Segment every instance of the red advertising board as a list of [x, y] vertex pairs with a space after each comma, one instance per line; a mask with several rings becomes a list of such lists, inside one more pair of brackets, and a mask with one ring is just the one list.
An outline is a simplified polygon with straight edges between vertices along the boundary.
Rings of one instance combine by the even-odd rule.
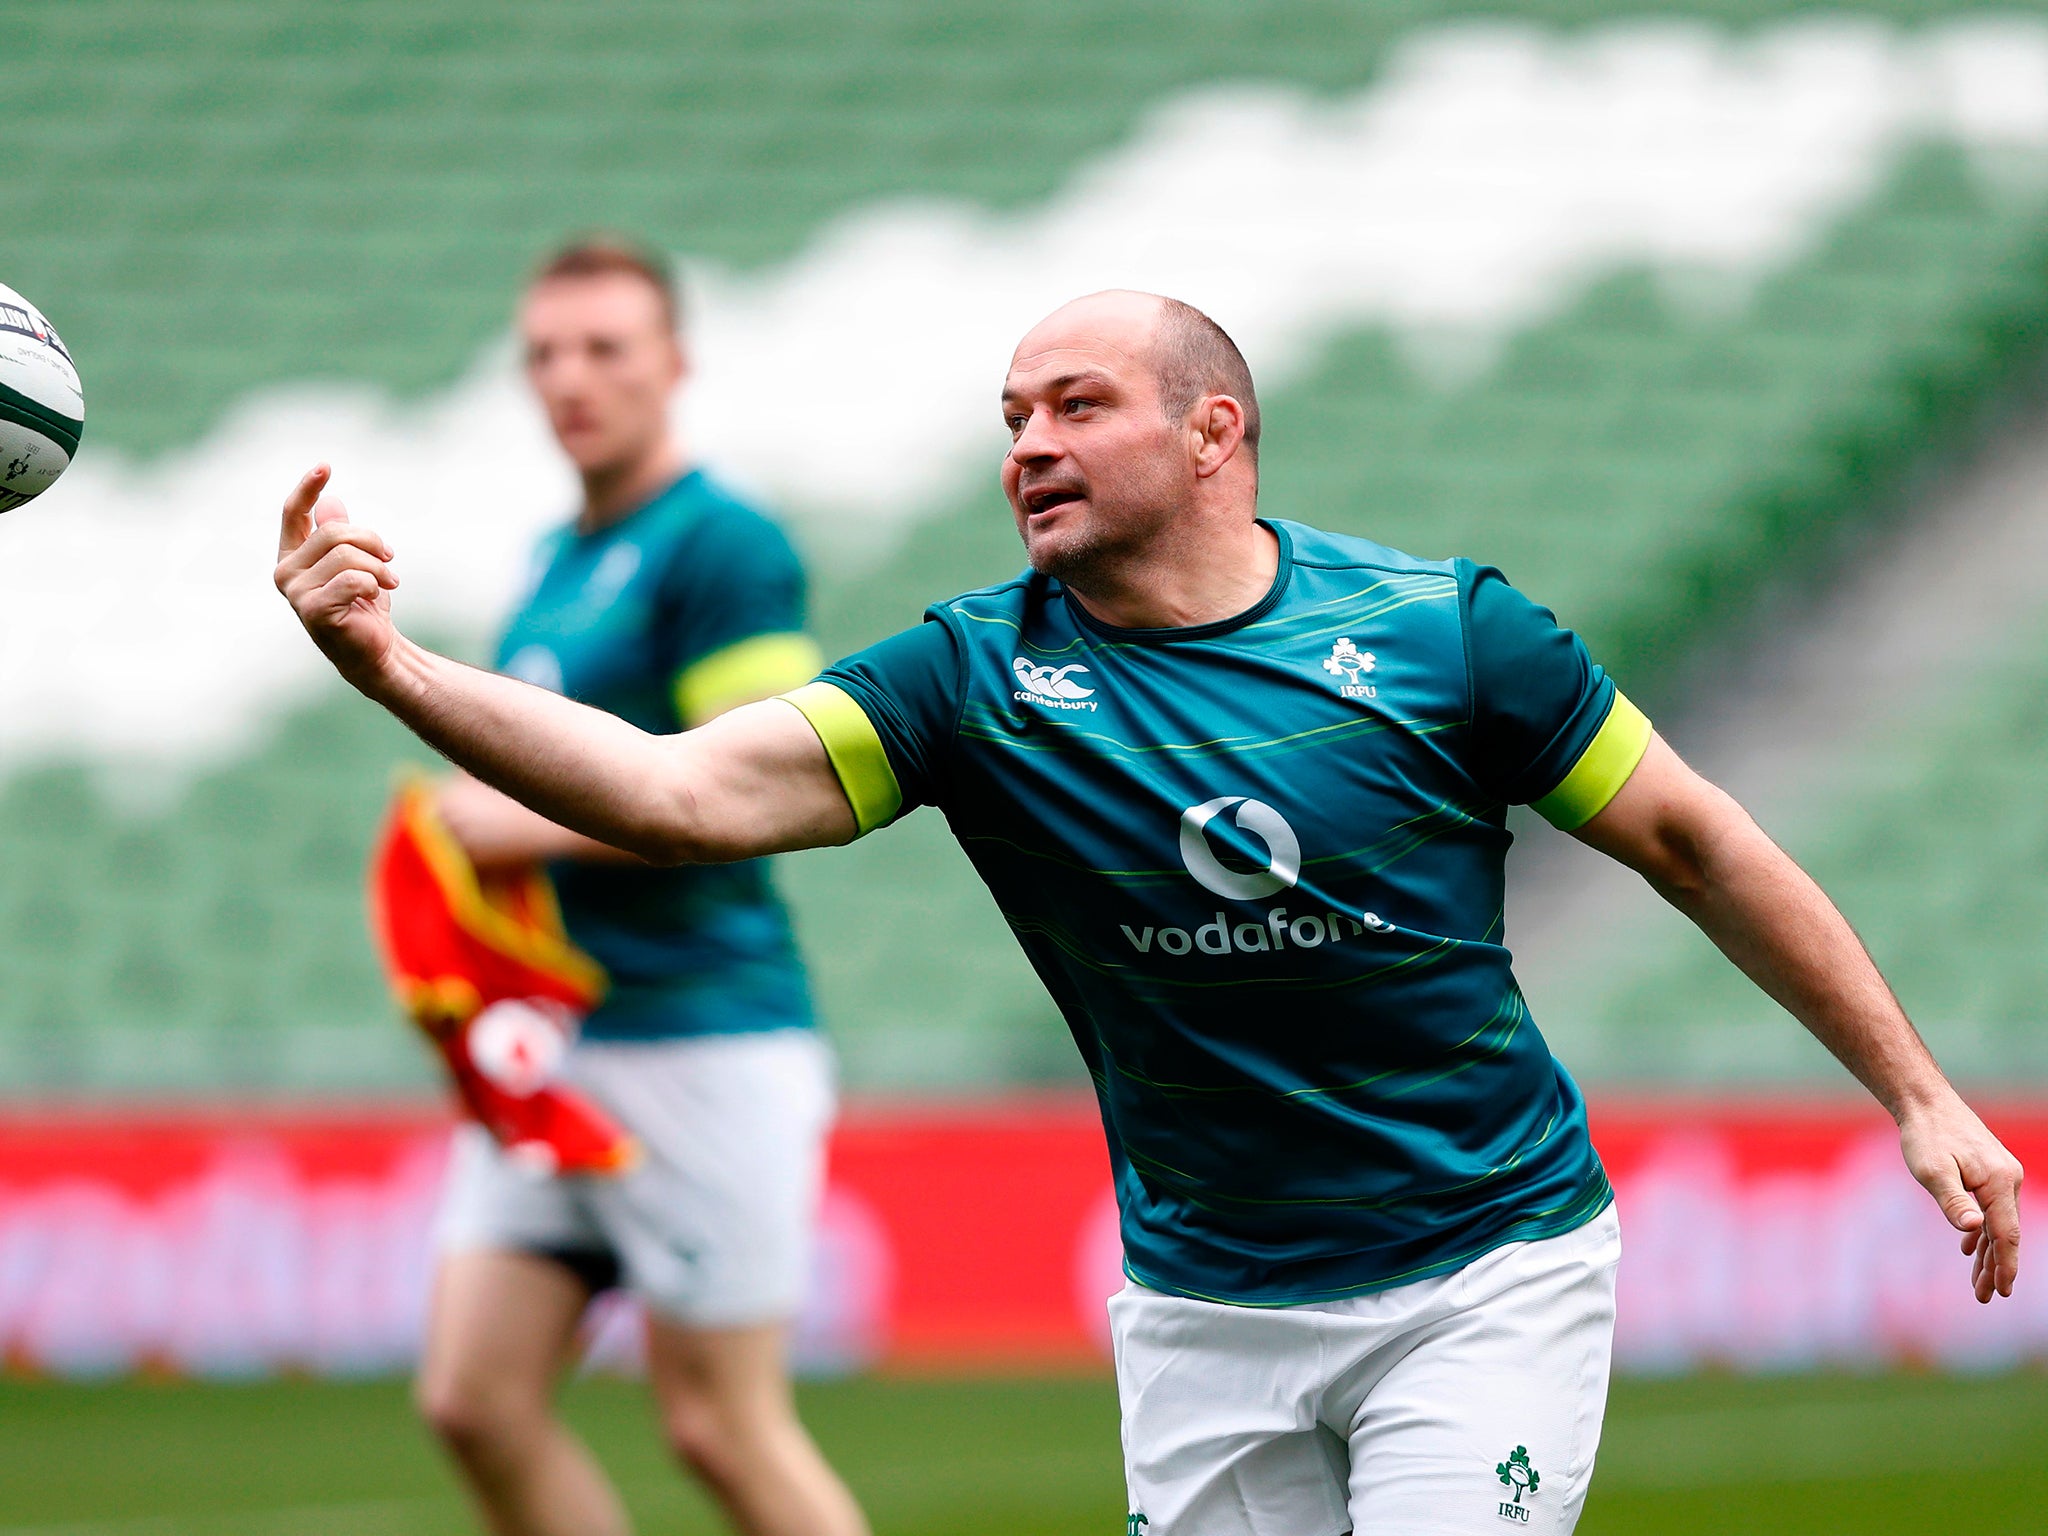
[[[198, 1112], [33, 1112], [0, 1116], [0, 1349], [13, 1367], [85, 1375], [147, 1366], [208, 1373], [293, 1369], [356, 1371], [402, 1367], [418, 1339], [447, 1124], [425, 1109], [220, 1110]], [[1765, 1100], [1614, 1100], [1595, 1104], [1595, 1136], [1620, 1193], [1625, 1253], [1617, 1350], [1623, 1368], [1676, 1369], [1707, 1362], [1760, 1368], [1905, 1359], [1981, 1365], [2048, 1354], [2048, 1286], [2035, 1279], [2010, 1303], [1979, 1309], [1966, 1294], [1967, 1267], [1939, 1215], [1903, 1170], [1889, 1122], [1867, 1104]], [[1091, 1102], [1057, 1098], [852, 1107], [837, 1132], [801, 1352], [815, 1368], [955, 1369], [1096, 1366], [1104, 1352], [1103, 1301], [1119, 1282], [1115, 1223], [1099, 1123]], [[2048, 1105], [1998, 1108], [1992, 1122], [2021, 1157], [2048, 1166]], [[598, 1353], [630, 1353], [630, 1319], [616, 1314], [599, 1330]]]

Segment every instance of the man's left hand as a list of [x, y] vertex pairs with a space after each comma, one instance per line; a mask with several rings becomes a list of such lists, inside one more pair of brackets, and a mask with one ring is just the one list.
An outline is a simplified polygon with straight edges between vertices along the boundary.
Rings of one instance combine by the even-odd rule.
[[2010, 1297], [2018, 1273], [2021, 1232], [2018, 1196], [2023, 1174], [2021, 1165], [1963, 1100], [1951, 1091], [1900, 1113], [1901, 1149], [1910, 1171], [1935, 1199], [1949, 1222], [1960, 1232], [1962, 1253], [1973, 1256], [1972, 1285], [1979, 1303], [1988, 1303], [1994, 1294]]

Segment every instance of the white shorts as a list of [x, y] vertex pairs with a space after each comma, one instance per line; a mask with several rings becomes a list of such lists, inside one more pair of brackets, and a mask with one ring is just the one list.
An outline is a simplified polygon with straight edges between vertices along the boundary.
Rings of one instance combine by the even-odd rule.
[[615, 1177], [558, 1177], [525, 1169], [507, 1157], [480, 1126], [458, 1128], [436, 1239], [441, 1252], [501, 1248], [559, 1257], [598, 1289], [616, 1279], [659, 1313], [692, 1327], [723, 1328], [787, 1319], [801, 1306], [835, 1094], [830, 1050], [813, 1031], [794, 1029], [652, 1042], [579, 1042], [567, 1056], [562, 1079], [599, 1102], [640, 1140], [643, 1160], [632, 1171]]
[[1131, 1284], [1109, 1302], [1122, 1412], [1131, 1531], [1141, 1536], [1421, 1536], [1525, 1530], [1568, 1534], [1583, 1505], [1603, 1421], [1612, 1339], [1620, 1228], [1613, 1206], [1589, 1223], [1557, 1238], [1503, 1246], [1450, 1275], [1340, 1302], [1262, 1309], [1183, 1299]]

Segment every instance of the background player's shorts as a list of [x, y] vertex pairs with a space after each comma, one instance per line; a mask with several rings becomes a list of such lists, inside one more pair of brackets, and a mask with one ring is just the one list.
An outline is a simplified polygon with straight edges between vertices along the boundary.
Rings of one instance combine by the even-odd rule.
[[1362, 1536], [1573, 1530], [1582, 1507], [1600, 1435], [1609, 1375], [1620, 1226], [1612, 1206], [1591, 1222], [1561, 1237], [1501, 1247], [1453, 1274], [1342, 1302], [1267, 1310], [1171, 1297], [1132, 1283], [1110, 1301], [1133, 1528], [1149, 1536]]
[[736, 1327], [789, 1318], [801, 1305], [824, 1166], [824, 1142], [835, 1104], [830, 1048], [810, 1029], [793, 1029], [647, 1042], [578, 1042], [567, 1059], [563, 1078], [603, 1105], [641, 1141], [642, 1162], [624, 1176], [559, 1178], [535, 1173], [512, 1162], [479, 1126], [458, 1128], [437, 1236], [441, 1252], [488, 1248], [543, 1253], [563, 1260], [598, 1287], [616, 1278], [662, 1315], [695, 1327]]

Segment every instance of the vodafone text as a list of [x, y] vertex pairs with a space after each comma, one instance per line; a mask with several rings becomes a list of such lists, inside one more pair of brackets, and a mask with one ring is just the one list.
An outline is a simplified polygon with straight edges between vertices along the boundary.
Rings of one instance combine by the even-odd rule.
[[1355, 918], [1334, 911], [1289, 919], [1286, 908], [1274, 908], [1262, 922], [1246, 921], [1231, 924], [1223, 911], [1216, 912], [1211, 921], [1190, 931], [1177, 927], [1134, 929], [1128, 925], [1120, 925], [1123, 935], [1140, 954], [1150, 953], [1154, 946], [1167, 955], [1184, 955], [1196, 950], [1211, 955], [1264, 952], [1294, 947], [1310, 949], [1368, 932], [1389, 933], [1396, 926], [1368, 911]]

